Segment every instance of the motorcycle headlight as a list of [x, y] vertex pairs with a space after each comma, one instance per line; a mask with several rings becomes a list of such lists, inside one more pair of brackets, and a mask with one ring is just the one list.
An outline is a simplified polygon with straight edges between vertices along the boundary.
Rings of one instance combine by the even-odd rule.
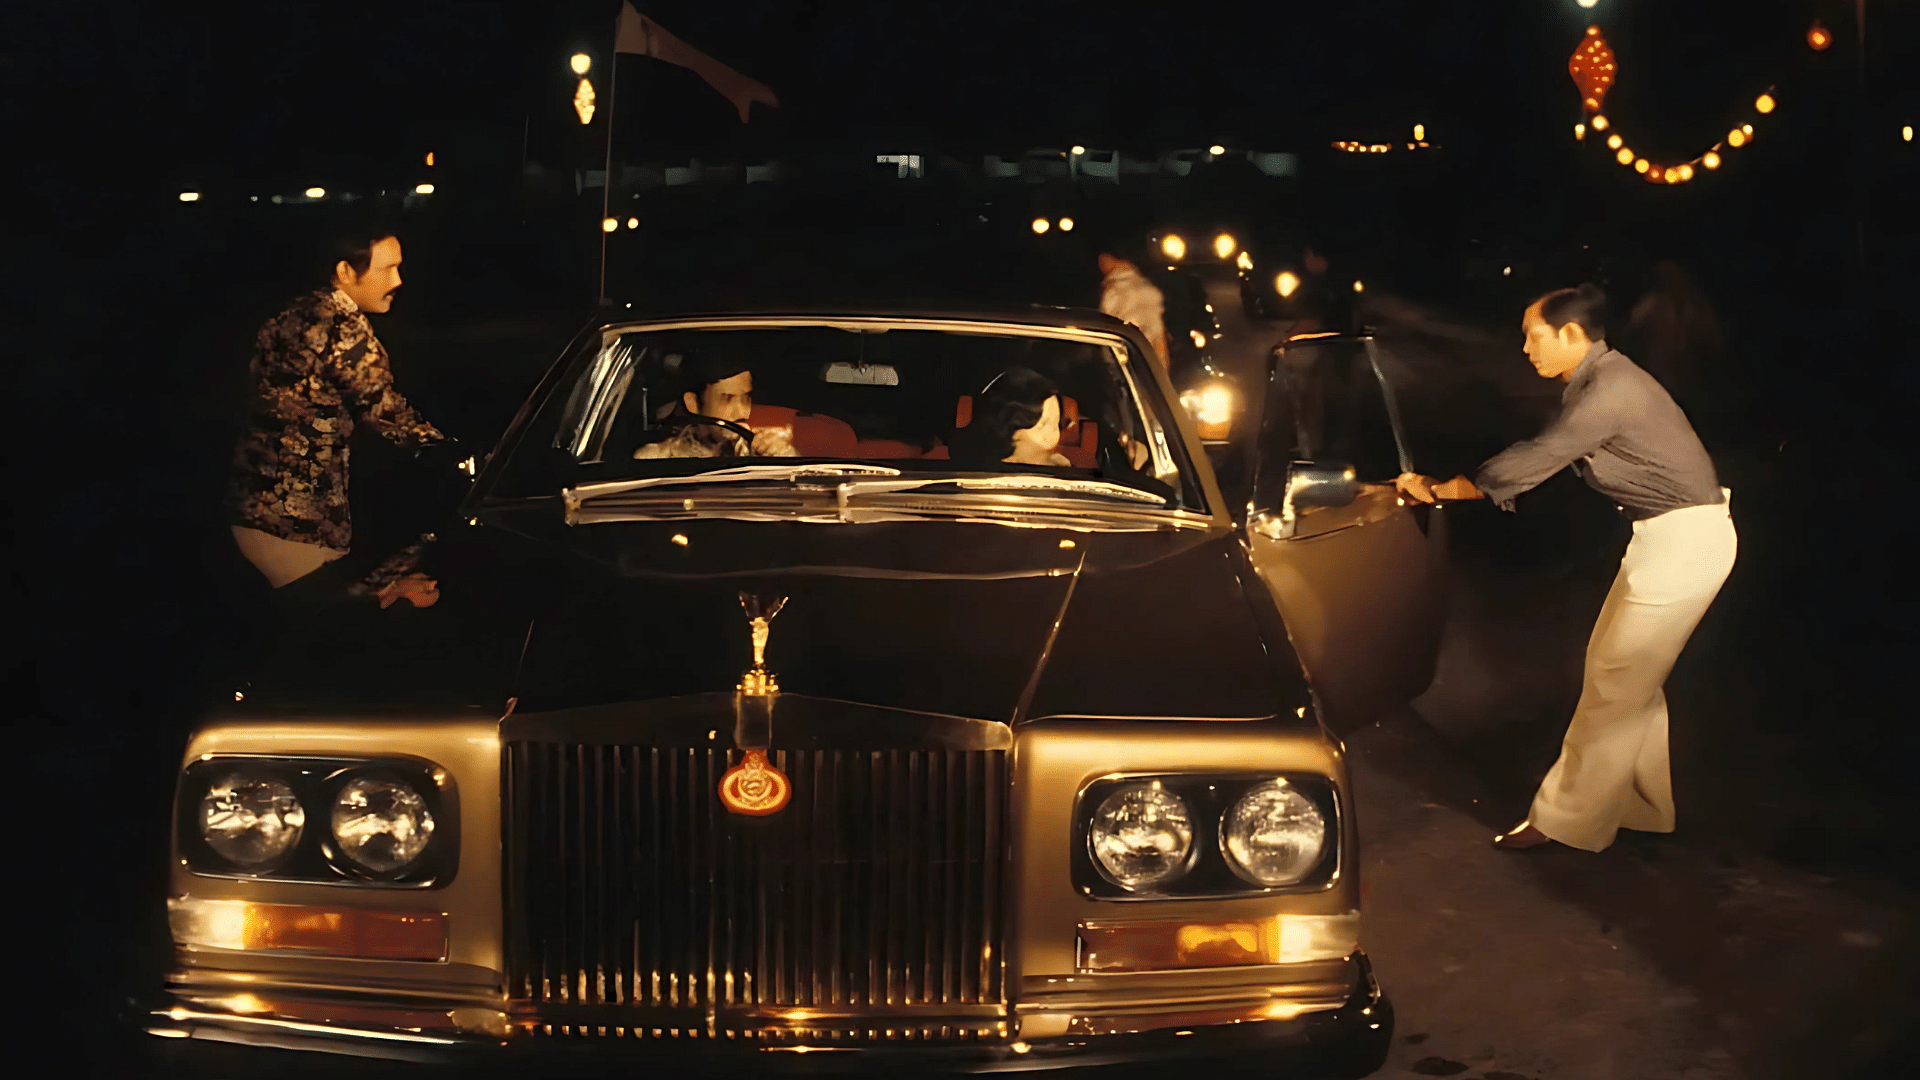
[[402, 871], [420, 858], [431, 841], [435, 826], [433, 817], [420, 793], [398, 777], [376, 774], [354, 778], [341, 786], [332, 804], [331, 823], [333, 838], [341, 855], [355, 866], [378, 876]]
[[200, 801], [199, 820], [202, 838], [214, 853], [242, 872], [264, 872], [285, 858], [298, 844], [305, 825], [304, 809], [291, 786], [275, 776], [246, 770], [237, 770], [220, 775], [210, 783]]
[[1233, 872], [1252, 884], [1271, 887], [1300, 882], [1319, 862], [1327, 842], [1327, 822], [1314, 802], [1281, 778], [1258, 785], [1245, 793], [1223, 814], [1220, 833], [1222, 849]]
[[1153, 782], [1124, 787], [1112, 793], [1097, 806], [1089, 821], [1088, 844], [1095, 862], [1111, 882], [1132, 892], [1175, 880], [1185, 873], [1192, 862], [1194, 829], [1186, 800]]

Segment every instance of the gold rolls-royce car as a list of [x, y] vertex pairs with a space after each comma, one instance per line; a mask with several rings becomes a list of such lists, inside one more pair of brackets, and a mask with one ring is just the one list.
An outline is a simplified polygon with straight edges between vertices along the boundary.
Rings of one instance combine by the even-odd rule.
[[191, 736], [180, 765], [169, 914], [177, 961], [146, 1026], [158, 1036], [376, 1056], [514, 1060], [525, 1054], [596, 1054], [852, 1067], [867, 1061], [980, 1071], [1170, 1055], [1283, 1054], [1360, 1075], [1383, 1060], [1393, 1018], [1363, 950], [1355, 804], [1339, 732], [1420, 691], [1430, 676], [1438, 623], [1439, 515], [1399, 503], [1391, 401], [1362, 341], [1320, 341], [1276, 352], [1263, 401], [1238, 412], [1264, 466], [1224, 491], [1180, 397], [1133, 328], [1091, 311], [790, 311], [668, 317], [607, 308], [549, 368], [426, 557], [443, 599], [427, 609], [340, 606], [289, 626], [266, 668]]

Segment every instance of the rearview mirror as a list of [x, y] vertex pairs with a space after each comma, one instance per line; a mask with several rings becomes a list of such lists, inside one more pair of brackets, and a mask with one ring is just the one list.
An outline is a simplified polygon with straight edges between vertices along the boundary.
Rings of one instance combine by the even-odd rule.
[[1257, 512], [1250, 524], [1263, 535], [1276, 539], [1287, 539], [1295, 534], [1299, 513], [1302, 509], [1349, 506], [1358, 498], [1360, 488], [1355, 468], [1344, 462], [1323, 461], [1313, 462], [1297, 461], [1289, 463], [1281, 504], [1278, 508]]

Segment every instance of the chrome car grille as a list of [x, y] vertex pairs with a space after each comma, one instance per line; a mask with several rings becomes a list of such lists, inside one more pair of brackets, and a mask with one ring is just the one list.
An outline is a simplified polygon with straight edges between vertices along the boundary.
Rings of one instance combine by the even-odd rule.
[[1005, 916], [1001, 870], [1006, 826], [1006, 750], [786, 750], [768, 755], [793, 783], [791, 803], [767, 818], [727, 813], [716, 793], [721, 776], [738, 758], [738, 751], [516, 740], [505, 744], [503, 815], [508, 994], [535, 1006], [538, 1033], [709, 1034], [785, 1029], [906, 1038], [997, 1029], [1005, 1011]]

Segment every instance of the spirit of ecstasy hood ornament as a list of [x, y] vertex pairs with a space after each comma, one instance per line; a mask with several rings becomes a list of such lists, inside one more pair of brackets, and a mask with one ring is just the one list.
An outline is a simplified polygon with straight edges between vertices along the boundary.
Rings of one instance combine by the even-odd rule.
[[737, 688], [736, 709], [740, 714], [736, 729], [736, 742], [744, 757], [720, 778], [719, 793], [722, 803], [733, 813], [749, 816], [768, 816], [784, 808], [791, 796], [791, 782], [767, 757], [773, 699], [779, 692], [776, 676], [765, 668], [764, 655], [770, 632], [770, 623], [787, 601], [786, 596], [767, 601], [742, 592], [738, 598], [749, 622], [753, 652], [753, 666], [743, 674]]
[[739, 594], [740, 603], [749, 621], [753, 654], [753, 666], [743, 675], [738, 688], [742, 693], [764, 695], [778, 692], [777, 678], [765, 668], [764, 653], [770, 634], [770, 622], [782, 609], [787, 601], [787, 597], [780, 597], [768, 602], [743, 592]]

